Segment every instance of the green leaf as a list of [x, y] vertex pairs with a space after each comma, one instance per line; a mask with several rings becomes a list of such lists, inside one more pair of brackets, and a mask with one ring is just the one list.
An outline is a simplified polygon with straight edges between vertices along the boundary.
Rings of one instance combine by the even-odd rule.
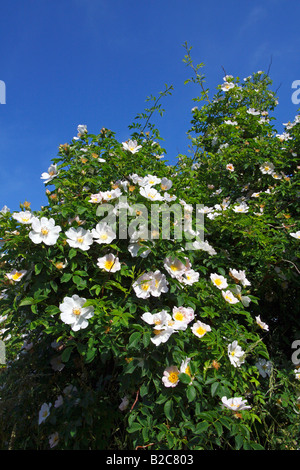
[[86, 288], [87, 282], [87, 281], [83, 279], [79, 276], [77, 275], [73, 275], [72, 279], [73, 281], [77, 286], [77, 288], [81, 290]]
[[21, 301], [19, 305], [22, 306], [31, 305], [35, 303], [35, 300], [31, 297], [27, 297]]
[[133, 433], [141, 430], [142, 429], [142, 425], [137, 422], [134, 422], [128, 429], [127, 427], [127, 431], [130, 433]]
[[57, 292], [58, 288], [58, 286], [56, 282], [52, 280], [50, 281], [50, 285], [54, 291], [55, 292]]
[[38, 275], [41, 271], [43, 267], [43, 264], [42, 263], [39, 263], [35, 264], [35, 274]]
[[255, 450], [264, 450], [264, 447], [261, 445], [255, 442], [252, 442], [251, 440], [250, 444], [251, 448]]
[[235, 436], [235, 448], [238, 450], [242, 447], [243, 443], [244, 440], [242, 435], [240, 434], [239, 434]]
[[184, 373], [180, 373], [179, 375], [179, 379], [182, 383], [186, 384], [190, 384], [191, 380], [191, 378], [188, 374]]
[[201, 422], [196, 426], [195, 433], [200, 434], [206, 431], [208, 428], [210, 424], [208, 422], [204, 421]]
[[68, 347], [66, 348], [65, 348], [61, 356], [62, 363], [63, 362], [68, 362], [72, 351], [73, 349], [73, 347]]
[[119, 282], [111, 280], [112, 281], [108, 281], [105, 286], [107, 288], [115, 287], [125, 293], [127, 293], [128, 292], [126, 288], [122, 286]]
[[61, 278], [60, 282], [63, 283], [68, 282], [72, 277], [72, 273], [64, 273]]
[[143, 334], [143, 338], [142, 339], [144, 347], [147, 348], [149, 346], [151, 339], [151, 333], [149, 331], [145, 331]]
[[191, 402], [195, 400], [196, 398], [197, 392], [194, 386], [193, 385], [189, 385], [186, 390], [186, 395], [188, 399], [189, 402]]
[[164, 408], [164, 412], [167, 418], [167, 420], [168, 418], [171, 422], [174, 417], [174, 414], [173, 401], [174, 400], [170, 399], [165, 403]]
[[140, 395], [141, 397], [145, 396], [148, 392], [149, 387], [148, 384], [145, 383], [144, 382], [140, 388]]
[[95, 348], [90, 348], [92, 349], [88, 349], [88, 350], [85, 357], [85, 362], [88, 363], [92, 362], [94, 359], [96, 355], [97, 349]]
[[215, 421], [213, 424], [213, 425], [215, 428], [217, 432], [219, 438], [221, 436], [223, 432], [223, 428], [220, 422], [219, 421]]
[[214, 382], [213, 384], [212, 382], [211, 389], [211, 393], [212, 397], [215, 395], [219, 387], [220, 383], [218, 382]]
[[135, 332], [131, 334], [129, 338], [128, 345], [129, 348], [136, 348], [141, 339], [141, 333], [139, 332]]
[[51, 306], [46, 307], [45, 312], [51, 315], [56, 315], [54, 314], [60, 313], [60, 311], [59, 307], [58, 307], [54, 305], [49, 305]]
[[68, 254], [69, 259], [71, 259], [77, 255], [77, 250], [73, 248], [72, 247], [70, 251], [69, 252], [69, 256]]

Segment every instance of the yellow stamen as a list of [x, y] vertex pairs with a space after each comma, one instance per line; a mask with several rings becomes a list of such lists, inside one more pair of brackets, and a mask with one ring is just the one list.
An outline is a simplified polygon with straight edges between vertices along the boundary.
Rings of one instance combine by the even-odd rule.
[[110, 270], [112, 267], [114, 263], [114, 261], [110, 261], [108, 260], [106, 261], [105, 261], [104, 265], [105, 269]]
[[150, 285], [147, 283], [143, 283], [141, 286], [142, 289], [146, 291], [147, 290], [149, 289]]
[[175, 320], [179, 321], [183, 321], [184, 317], [184, 315], [180, 312], [176, 312], [174, 316]]
[[72, 313], [77, 316], [81, 314], [81, 309], [79, 307], [75, 308], [77, 307], [73, 308]]
[[176, 383], [178, 380], [178, 373], [173, 372], [169, 374], [168, 380], [172, 383]]
[[22, 275], [22, 273], [18, 272], [12, 275], [12, 279], [15, 280], [19, 279]]
[[202, 335], [206, 333], [206, 332], [205, 328], [204, 328], [200, 326], [200, 327], [197, 328], [197, 333], [200, 335]]

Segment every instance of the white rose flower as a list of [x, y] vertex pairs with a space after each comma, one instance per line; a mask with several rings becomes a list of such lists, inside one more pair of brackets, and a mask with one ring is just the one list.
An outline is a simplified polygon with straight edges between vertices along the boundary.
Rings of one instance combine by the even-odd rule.
[[234, 171], [234, 165], [232, 163], [228, 163], [226, 166], [226, 169], [232, 172]]
[[126, 410], [129, 404], [129, 399], [126, 395], [122, 400], [120, 406], [119, 404], [119, 409], [122, 411]]
[[236, 340], [229, 344], [228, 347], [228, 356], [231, 363], [234, 367], [240, 367], [240, 365], [244, 363], [244, 359], [243, 358], [245, 353], [240, 346], [239, 346], [237, 341]]
[[6, 275], [7, 278], [16, 282], [19, 282], [22, 278], [27, 272], [26, 270], [17, 270], [15, 269], [8, 273]]
[[66, 296], [63, 301], [59, 306], [61, 313], [60, 317], [63, 322], [71, 326], [72, 331], [77, 331], [81, 329], [85, 329], [88, 325], [88, 319], [92, 318], [94, 314], [94, 306], [83, 307], [87, 299], [81, 298], [76, 294], [71, 297]]
[[196, 321], [192, 326], [192, 331], [196, 336], [200, 338], [204, 336], [207, 332], [211, 331], [211, 327], [208, 325], [200, 321]]
[[272, 174], [272, 173], [274, 170], [274, 166], [273, 164], [269, 162], [266, 162], [260, 166], [260, 169], [263, 174]]
[[13, 213], [12, 217], [19, 222], [23, 224], [31, 224], [34, 218], [33, 214], [29, 211], [22, 211], [18, 213]]
[[52, 180], [55, 177], [60, 173], [57, 170], [57, 166], [55, 163], [54, 165], [50, 165], [49, 169], [48, 167], [48, 172], [43, 172], [41, 176], [41, 179], [43, 179], [45, 184]]
[[300, 231], [296, 231], [298, 232], [290, 233], [290, 236], [294, 237], [292, 238], [300, 239]]
[[260, 358], [256, 364], [255, 365], [258, 369], [261, 376], [264, 378], [268, 375], [269, 376], [270, 376], [272, 367], [272, 363], [269, 361], [268, 361], [265, 359]]
[[166, 191], [167, 191], [171, 188], [173, 183], [171, 183], [173, 182], [165, 177], [164, 176], [161, 180], [160, 184], [161, 190]]
[[121, 190], [118, 188], [115, 189], [110, 191], [101, 192], [102, 198], [105, 202], [106, 201], [112, 200], [121, 196], [122, 194]]
[[32, 229], [29, 233], [29, 237], [35, 244], [44, 243], [49, 246], [55, 244], [59, 236], [59, 232], [61, 231], [61, 227], [55, 225], [55, 222], [53, 218], [47, 219], [45, 216], [40, 219], [35, 217], [32, 222]]
[[191, 381], [190, 384], [192, 384], [193, 380], [191, 376], [191, 373], [189, 363], [191, 359], [191, 358], [186, 357], [181, 363], [180, 368], [180, 373], [184, 373], [190, 376], [191, 377]]
[[140, 189], [140, 194], [146, 198], [153, 201], [162, 200], [163, 200], [163, 196], [154, 188], [152, 186], [146, 185], [148, 186], [142, 186]]
[[114, 254], [111, 253], [97, 259], [97, 266], [106, 271], [114, 273], [115, 272], [120, 270], [121, 268], [120, 261], [119, 263], [119, 258], [114, 255]]
[[167, 271], [173, 278], [177, 278], [177, 279], [183, 275], [187, 270], [191, 269], [191, 265], [188, 259], [186, 259], [186, 264], [185, 264], [180, 260], [178, 258], [168, 257], [164, 259], [164, 266]]
[[102, 194], [100, 191], [99, 193], [91, 194], [90, 198], [88, 202], [95, 203], [100, 203], [102, 200]]
[[139, 255], [140, 257], [145, 258], [148, 256], [151, 251], [151, 250], [146, 247], [146, 246], [142, 244], [142, 240], [139, 241], [133, 242], [128, 246], [128, 250], [133, 258], [138, 256], [138, 252], [141, 248], [143, 245], [145, 248], [145, 250], [141, 253]]
[[141, 317], [147, 324], [154, 325], [154, 329], [160, 329], [165, 325], [171, 320], [171, 315], [166, 312], [168, 311], [163, 310], [161, 311], [153, 314], [150, 312], [145, 312]]
[[166, 280], [166, 276], [163, 274], [158, 270], [157, 270], [153, 273], [152, 277], [154, 282], [151, 288], [151, 295], [155, 297], [159, 297], [162, 293], [164, 293], [168, 292], [168, 281]]
[[178, 325], [182, 324], [186, 326], [193, 320], [195, 316], [194, 311], [191, 307], [186, 307], [180, 306], [182, 307], [173, 307], [172, 311], [173, 313], [172, 317], [175, 321], [175, 323], [178, 328]]
[[249, 209], [248, 205], [246, 203], [242, 203], [238, 205], [233, 207], [233, 211], [237, 213], [247, 213]]
[[240, 302], [238, 301], [240, 300], [236, 298], [230, 290], [225, 290], [227, 291], [222, 291], [222, 295], [223, 297], [228, 303], [233, 304]]
[[257, 325], [262, 329], [267, 331], [269, 330], [269, 326], [260, 319], [260, 315], [255, 317]]
[[225, 396], [223, 396], [222, 399], [221, 399], [224, 406], [225, 407], [234, 411], [239, 411], [247, 409], [249, 409], [252, 407], [249, 405], [247, 405], [247, 401], [242, 399], [243, 398], [239, 397], [228, 398]]
[[247, 111], [248, 114], [255, 115], [260, 115], [260, 111], [255, 110], [255, 108], [249, 108]]
[[164, 372], [163, 375], [162, 381], [166, 388], [167, 387], [175, 387], [179, 382], [179, 376], [180, 372], [176, 366], [169, 366], [171, 367], [167, 367]]
[[43, 403], [40, 409], [39, 414], [39, 418], [38, 423], [39, 425], [45, 421], [50, 414], [50, 409], [52, 405], [51, 403], [47, 404], [48, 403]]
[[95, 240], [96, 243], [103, 244], [109, 244], [116, 238], [116, 234], [108, 224], [103, 222], [104, 223], [98, 223], [95, 228], [91, 231], [92, 235]]
[[239, 271], [235, 269], [230, 269], [229, 271], [231, 276], [235, 279], [241, 282], [241, 283], [245, 288], [245, 286], [249, 286], [251, 285], [250, 281], [247, 280], [246, 275], [244, 270], [239, 270]]
[[212, 282], [217, 288], [222, 289], [229, 287], [227, 281], [225, 277], [216, 273], [212, 273], [211, 275], [210, 273], [210, 278]]
[[232, 291], [242, 303], [245, 307], [248, 307], [251, 301], [250, 297], [248, 296], [244, 296], [241, 294], [241, 290], [242, 290], [241, 286], [236, 285], [231, 289]]
[[170, 337], [175, 331], [172, 327], [165, 327], [160, 330], [158, 329], [154, 329], [155, 335], [152, 339], [151, 337], [151, 342], [157, 346], [158, 346], [163, 343], [167, 342]]
[[122, 142], [123, 148], [124, 150], [128, 150], [129, 151], [133, 154], [134, 154], [139, 151], [140, 148], [142, 148], [142, 146], [137, 144], [137, 141], [135, 140], [130, 140], [127, 142]]
[[152, 289], [154, 288], [155, 283], [152, 272], [141, 275], [133, 284], [133, 288], [137, 296], [137, 297], [145, 299], [149, 297], [150, 297]]
[[235, 84], [231, 82], [224, 82], [221, 87], [222, 91], [226, 92], [235, 87]]
[[148, 175], [141, 180], [143, 181], [140, 181], [140, 186], [144, 187], [148, 186], [152, 187], [151, 186], [161, 183], [162, 180], [156, 176], [154, 175]]
[[85, 136], [83, 135], [87, 133], [87, 127], [88, 126], [84, 125], [81, 124], [77, 126], [77, 137], [73, 137], [74, 140], [79, 140], [80, 137]]
[[68, 238], [67, 237], [67, 242], [71, 247], [75, 248], [79, 248], [84, 251], [90, 250], [89, 249], [93, 242], [93, 238], [92, 235], [89, 230], [86, 230], [81, 227], [77, 228], [71, 227], [70, 229], [65, 232], [65, 233]]
[[175, 195], [171, 195], [167, 192], [164, 192], [164, 193], [163, 197], [166, 202], [171, 202], [177, 199], [177, 196]]
[[56, 433], [52, 433], [49, 437], [49, 442], [50, 448], [52, 448], [56, 446], [58, 444], [59, 440], [59, 436], [58, 432], [54, 432]]

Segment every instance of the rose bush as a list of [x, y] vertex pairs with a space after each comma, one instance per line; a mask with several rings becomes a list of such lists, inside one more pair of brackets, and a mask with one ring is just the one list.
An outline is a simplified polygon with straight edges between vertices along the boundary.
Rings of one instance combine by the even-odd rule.
[[90, 133], [85, 125], [78, 125], [78, 135], [68, 143], [59, 146], [58, 154], [42, 177], [49, 203], [38, 211], [31, 211], [29, 202], [20, 205], [20, 211], [12, 213], [5, 207], [1, 213], [1, 332], [7, 357], [0, 374], [0, 440], [2, 449], [136, 449], [293, 449], [299, 447], [299, 374], [291, 359], [293, 341], [299, 338], [299, 269], [296, 262], [299, 251], [298, 161], [300, 136], [299, 115], [280, 136], [273, 126], [271, 114], [276, 105], [276, 97], [270, 89], [271, 81], [265, 73], [259, 72], [243, 80], [226, 75], [211, 99], [199, 71], [202, 64], [194, 67], [188, 47], [184, 62], [196, 73], [189, 80], [200, 86], [201, 94], [194, 101], [203, 105], [193, 107], [190, 131], [191, 154], [179, 156], [175, 166], [165, 160], [159, 132], [151, 120], [155, 111], [163, 112], [159, 103], [161, 97], [170, 93], [169, 87], [141, 114], [129, 128], [131, 133], [126, 142], [119, 142], [111, 130], [104, 128], [96, 135]]

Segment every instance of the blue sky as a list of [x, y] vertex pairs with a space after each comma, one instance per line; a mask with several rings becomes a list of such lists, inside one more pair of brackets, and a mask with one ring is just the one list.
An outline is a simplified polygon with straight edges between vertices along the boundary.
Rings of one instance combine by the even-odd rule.
[[6, 84], [6, 104], [0, 104], [0, 210], [5, 204], [13, 211], [19, 211], [19, 202], [30, 201], [33, 210], [39, 210], [41, 205], [46, 204], [45, 187], [40, 177], [57, 154], [58, 145], [70, 141], [76, 133], [77, 124], [86, 124], [91, 133], [98, 133], [103, 126], [113, 130], [121, 142], [129, 137], [128, 126], [147, 105], [144, 99], [151, 94], [156, 96], [168, 84], [174, 87], [173, 93], [161, 102], [167, 112], [157, 121], [169, 162], [173, 163], [179, 153], [187, 153], [188, 141], [186, 137], [194, 104], [192, 98], [201, 93], [194, 84], [184, 85], [183, 81], [192, 75], [182, 61], [185, 51], [182, 45], [186, 41], [192, 48], [192, 56], [195, 63], [205, 62], [206, 85], [213, 91], [223, 78], [225, 72], [243, 78], [259, 70], [267, 70], [272, 56], [270, 76], [273, 81], [273, 90], [278, 89], [279, 104], [275, 113], [278, 131], [282, 130], [281, 123], [293, 120], [300, 106], [292, 103], [292, 82], [300, 79], [300, 45], [299, 24], [300, 0], [228, 0], [224, 1], [180, 0], [12, 0], [8, 2], [0, 0], [0, 79]]

